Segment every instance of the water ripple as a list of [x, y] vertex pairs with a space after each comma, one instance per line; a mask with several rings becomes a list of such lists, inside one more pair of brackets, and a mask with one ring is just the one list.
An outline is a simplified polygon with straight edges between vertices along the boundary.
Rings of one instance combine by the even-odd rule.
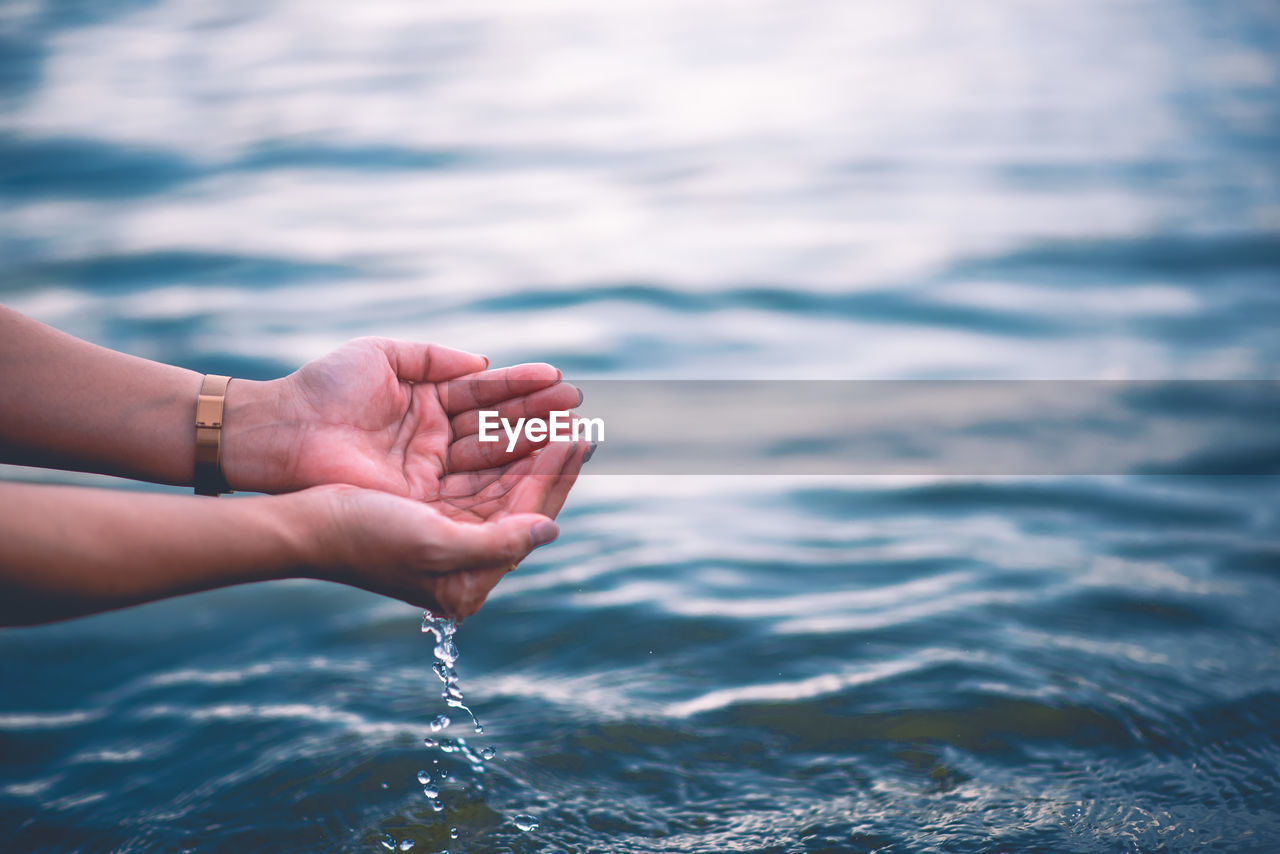
[[[1267, 379], [1277, 376], [1280, 23], [1262, 4], [1169, 2], [957, 5], [922, 0], [882, 3], [672, 0], [638, 4], [371, 1], [352, 5], [144, 0], [92, 5], [35, 1], [0, 8], [0, 292], [6, 304], [105, 345], [217, 373], [269, 379], [361, 333], [443, 341], [508, 362], [545, 359], [583, 376], [706, 379]], [[564, 512], [562, 541], [524, 561], [459, 633], [461, 675], [498, 753], [484, 787], [445, 787], [456, 843], [414, 785], [438, 687], [413, 608], [335, 585], [283, 582], [212, 592], [57, 626], [0, 632], [0, 847], [14, 851], [369, 851], [387, 831], [423, 850], [671, 852], [1266, 851], [1280, 838], [1280, 516], [1276, 477], [1218, 475], [1274, 470], [1276, 449], [1225, 443], [1178, 461], [1180, 476], [1058, 478], [583, 476]], [[1172, 418], [1214, 411], [1266, 428], [1274, 408], [1210, 384], [1189, 395], [1134, 392], [1125, 405]], [[872, 411], [903, 437], [912, 424]], [[537, 814], [538, 830], [521, 831], [517, 814]]]

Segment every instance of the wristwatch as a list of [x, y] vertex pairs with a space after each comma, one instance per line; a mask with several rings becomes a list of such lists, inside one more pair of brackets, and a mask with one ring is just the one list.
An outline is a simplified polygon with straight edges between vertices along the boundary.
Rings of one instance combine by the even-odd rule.
[[193, 482], [196, 495], [215, 496], [232, 491], [226, 481], [221, 469], [221, 436], [226, 390], [231, 380], [229, 376], [205, 375], [197, 401], [196, 412], [196, 430], [195, 463]]

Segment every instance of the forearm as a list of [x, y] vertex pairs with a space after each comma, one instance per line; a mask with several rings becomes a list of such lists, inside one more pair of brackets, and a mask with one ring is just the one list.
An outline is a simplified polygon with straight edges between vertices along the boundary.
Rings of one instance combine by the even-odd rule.
[[[200, 373], [110, 350], [81, 340], [0, 306], [0, 462], [103, 473], [174, 485], [189, 485], [193, 480], [195, 456], [195, 405], [202, 381]], [[271, 491], [271, 461], [288, 458], [280, 436], [289, 436], [294, 424], [282, 424], [276, 384], [234, 379], [227, 391], [223, 436], [224, 473], [233, 488]]]
[[0, 625], [20, 625], [46, 622], [218, 587], [306, 574], [312, 560], [301, 496], [288, 496], [217, 500], [44, 485], [0, 483]]
[[202, 378], [195, 372], [123, 354], [85, 342], [0, 306], [0, 461], [91, 471], [175, 484], [190, 483], [194, 466], [194, 408]]

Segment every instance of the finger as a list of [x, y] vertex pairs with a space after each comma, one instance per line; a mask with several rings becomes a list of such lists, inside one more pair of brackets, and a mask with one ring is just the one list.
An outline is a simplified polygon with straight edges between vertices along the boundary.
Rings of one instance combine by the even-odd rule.
[[472, 409], [489, 406], [511, 398], [531, 393], [558, 383], [562, 376], [560, 370], [546, 363], [528, 363], [464, 376], [456, 375], [446, 378], [452, 380], [441, 389], [441, 400], [447, 414], [457, 414]]
[[476, 497], [470, 509], [478, 515], [504, 515], [516, 513], [540, 513], [548, 492], [553, 488], [555, 479], [563, 463], [563, 458], [573, 451], [563, 443], [555, 443], [536, 451], [529, 456], [511, 465], [499, 480]]
[[594, 443], [581, 442], [574, 447], [572, 452], [566, 459], [559, 475], [552, 480], [552, 487], [544, 498], [542, 506], [537, 511], [553, 519], [558, 515], [583, 466], [595, 449]]
[[507, 568], [519, 563], [532, 549], [550, 542], [558, 536], [559, 530], [554, 521], [538, 514], [524, 513], [478, 524], [444, 520], [439, 544], [433, 551], [433, 565], [443, 572], [500, 567]]
[[[478, 433], [481, 410], [497, 413], [497, 418], [502, 419], [515, 426], [520, 419], [539, 418], [546, 420], [552, 411], [568, 411], [582, 403], [583, 393], [575, 386], [562, 382], [525, 395], [509, 398], [493, 404], [486, 404], [479, 408], [470, 409], [454, 416], [451, 422], [452, 431], [455, 439]], [[502, 435], [502, 428], [493, 426], [496, 422], [489, 418], [489, 435]]]
[[450, 444], [446, 454], [446, 471], [450, 473], [472, 471], [501, 466], [526, 456], [550, 442], [545, 437], [537, 441], [530, 440], [522, 429], [518, 434], [513, 445], [505, 431], [501, 431], [496, 441], [480, 442], [478, 433], [463, 437]]
[[506, 501], [510, 512], [530, 512], [539, 513], [553, 518], [553, 514], [546, 513], [544, 507], [552, 501], [552, 497], [560, 487], [561, 474], [577, 449], [577, 443], [555, 443], [537, 451], [533, 456], [534, 463], [527, 474], [523, 475], [511, 489]]
[[459, 473], [447, 476], [442, 482], [440, 496], [452, 506], [482, 519], [497, 515], [532, 512], [540, 514], [550, 492], [557, 486], [559, 474], [568, 458], [573, 452], [575, 446], [564, 443], [554, 443], [512, 463], [476, 472]]
[[579, 442], [555, 446], [556, 455], [552, 456], [552, 447], [544, 448], [533, 455], [542, 465], [521, 478], [519, 482], [505, 499], [510, 512], [535, 512], [553, 518], [559, 513], [592, 447], [591, 443]]
[[474, 472], [465, 472], [449, 475], [441, 483], [440, 497], [457, 507], [484, 519], [498, 513], [537, 513], [554, 518], [561, 508], [592, 448], [591, 442], [561, 443], [552, 443], [513, 463]]
[[511, 510], [508, 493], [523, 480], [523, 475], [529, 473], [537, 453], [523, 458], [505, 466], [487, 469], [477, 472], [458, 473], [446, 476], [441, 482], [440, 497], [453, 508], [471, 514], [481, 521], [496, 515], [505, 515], [523, 510]]
[[385, 353], [398, 378], [412, 382], [441, 382], [485, 370], [489, 363], [487, 357], [430, 343], [410, 342], [384, 338], [372, 338], [371, 341]]

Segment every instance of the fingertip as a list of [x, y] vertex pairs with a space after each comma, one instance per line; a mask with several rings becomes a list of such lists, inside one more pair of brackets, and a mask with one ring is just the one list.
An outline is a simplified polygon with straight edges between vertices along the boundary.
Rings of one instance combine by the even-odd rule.
[[514, 366], [521, 371], [516, 376], [520, 379], [530, 381], [541, 381], [552, 385], [560, 382], [563, 377], [562, 370], [548, 363], [542, 362], [532, 362]]
[[469, 360], [482, 362], [486, 369], [490, 361], [486, 355], [467, 350], [463, 350], [455, 348], [450, 348], [439, 345], [436, 345], [441, 352], [450, 351]]
[[544, 519], [533, 524], [530, 529], [530, 534], [534, 549], [554, 541], [559, 536], [559, 527], [555, 522], [549, 519]]

